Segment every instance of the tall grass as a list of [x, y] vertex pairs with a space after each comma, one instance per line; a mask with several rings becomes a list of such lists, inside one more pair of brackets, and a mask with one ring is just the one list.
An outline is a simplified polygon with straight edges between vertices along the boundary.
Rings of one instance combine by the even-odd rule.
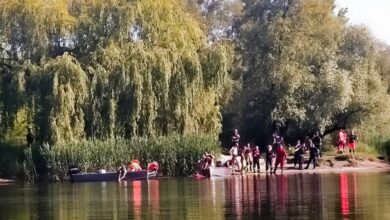
[[39, 161], [39, 154], [37, 146], [33, 146], [32, 148], [28, 148], [24, 146], [18, 144], [8, 143], [0, 143], [0, 177], [12, 178], [16, 178], [24, 181], [31, 182], [35, 181], [37, 179], [37, 175], [35, 163], [37, 161]]
[[383, 155], [388, 159], [390, 158], [390, 139], [382, 137], [383, 136], [375, 136], [370, 138], [368, 144], [374, 148], [377, 152]]
[[219, 142], [208, 136], [199, 136], [185, 137], [177, 135], [153, 138], [142, 138], [107, 140], [88, 140], [52, 145], [54, 146], [44, 145], [41, 149], [41, 154], [46, 162], [50, 176], [56, 176], [61, 179], [67, 179], [67, 171], [69, 166], [77, 166], [85, 172], [93, 172], [101, 169], [112, 170], [116, 170], [120, 164], [125, 164], [134, 159], [139, 159], [144, 168], [148, 162], [157, 161], [160, 165], [160, 170], [163, 175], [170, 176], [181, 176], [191, 174], [194, 170], [196, 162], [205, 151], [220, 152]]

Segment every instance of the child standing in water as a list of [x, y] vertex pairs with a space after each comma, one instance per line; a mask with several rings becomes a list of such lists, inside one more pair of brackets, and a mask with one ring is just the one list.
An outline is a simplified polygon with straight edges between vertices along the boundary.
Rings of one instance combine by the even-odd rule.
[[281, 173], [283, 173], [284, 168], [284, 164], [287, 157], [287, 154], [284, 148], [283, 149], [283, 145], [279, 145], [277, 150], [276, 153], [276, 159], [274, 171], [273, 173], [276, 173], [276, 170], [279, 164], [280, 164], [281, 169]]

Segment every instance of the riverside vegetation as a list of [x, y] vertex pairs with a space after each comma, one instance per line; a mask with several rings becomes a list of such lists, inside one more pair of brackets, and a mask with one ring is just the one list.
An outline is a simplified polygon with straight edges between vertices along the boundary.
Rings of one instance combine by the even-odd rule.
[[[356, 129], [361, 141], [380, 153], [389, 152], [390, 101], [389, 97], [390, 69], [390, 46], [375, 39], [367, 28], [348, 24], [346, 9], [336, 9], [333, 0], [231, 0], [203, 0], [199, 1], [179, 0], [0, 0], [0, 112], [1, 176], [25, 175], [29, 180], [38, 172], [63, 178], [66, 166], [75, 162], [87, 171], [102, 168], [114, 168], [116, 164], [131, 157], [139, 157], [142, 161], [157, 160], [162, 164], [164, 175], [187, 175], [193, 171], [194, 162], [204, 149], [218, 151], [218, 145], [229, 146], [231, 128], [239, 128], [244, 141], [252, 141], [264, 147], [273, 131], [279, 130], [288, 142], [294, 143], [296, 139], [319, 130], [331, 140], [332, 132], [347, 127]], [[32, 152], [23, 148], [27, 126], [35, 132], [36, 142]]]

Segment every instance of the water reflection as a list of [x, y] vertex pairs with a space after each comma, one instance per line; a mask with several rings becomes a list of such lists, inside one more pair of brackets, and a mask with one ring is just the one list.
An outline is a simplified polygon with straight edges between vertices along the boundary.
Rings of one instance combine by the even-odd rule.
[[50, 184], [46, 185], [14, 185], [0, 186], [0, 219], [170, 219], [281, 219], [375, 219], [379, 218], [390, 219], [390, 176], [386, 174], [337, 174], [321, 175], [300, 174], [296, 175], [258, 176], [234, 176], [230, 178], [210, 179], [198, 181], [188, 178], [167, 179], [117, 183]]
[[348, 188], [348, 179], [347, 174], [340, 174], [340, 185], [339, 183], [340, 189], [340, 194], [341, 210], [341, 214], [342, 214], [344, 218], [349, 219], [348, 217], [349, 215], [349, 207]]
[[149, 206], [149, 210], [152, 210], [154, 215], [158, 214], [160, 211], [160, 192], [159, 181], [157, 180], [150, 180], [148, 183], [148, 196]]

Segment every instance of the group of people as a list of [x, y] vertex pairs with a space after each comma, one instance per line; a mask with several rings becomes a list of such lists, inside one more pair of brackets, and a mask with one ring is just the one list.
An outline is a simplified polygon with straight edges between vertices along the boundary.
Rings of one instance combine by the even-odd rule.
[[230, 150], [230, 154], [232, 157], [231, 161], [229, 161], [227, 165], [231, 167], [238, 167], [236, 168], [241, 171], [248, 170], [246, 171], [260, 172], [260, 151], [258, 146], [253, 146], [249, 143], [248, 143], [244, 146], [241, 149], [239, 145], [240, 136], [237, 129], [235, 129], [232, 138], [233, 146]]
[[344, 153], [347, 146], [348, 146], [349, 150], [350, 153], [353, 154], [355, 153], [356, 147], [358, 140], [357, 136], [353, 130], [352, 130], [349, 135], [345, 130], [341, 129], [340, 128], [338, 135], [338, 152], [340, 153]]
[[[139, 160], [135, 159], [132, 159], [127, 166], [125, 165], [121, 165], [118, 169], [118, 180], [119, 182], [126, 179], [126, 174], [130, 172], [137, 172], [142, 171], [141, 164]], [[147, 168], [148, 173], [150, 174], [154, 172], [157, 173], [159, 168], [159, 164], [155, 161], [148, 163]]]
[[317, 168], [316, 167], [318, 157], [322, 157], [322, 140], [321, 136], [319, 132], [316, 132], [314, 136], [311, 138], [308, 137], [310, 136], [306, 136], [304, 142], [303, 140], [302, 144], [300, 140], [297, 141], [297, 144], [294, 149], [294, 169], [298, 163], [299, 169], [303, 169], [304, 157], [305, 153], [309, 150], [309, 159], [305, 168], [306, 169], [308, 169], [311, 163], [313, 163], [313, 169]]
[[[229, 166], [240, 171], [247, 171], [260, 172], [260, 160], [261, 154], [258, 146], [253, 146], [249, 143], [242, 147], [239, 146], [240, 136], [237, 129], [235, 129], [232, 138], [233, 147], [230, 150], [231, 159], [228, 163], [228, 167]], [[284, 141], [282, 137], [278, 135], [274, 134], [273, 137], [273, 145], [268, 145], [265, 158], [266, 168], [266, 172], [275, 173], [278, 166], [280, 165], [282, 172], [283, 172], [284, 167], [287, 156], [287, 153], [283, 146]]]
[[[240, 136], [237, 129], [235, 129], [232, 136], [232, 140], [233, 146], [230, 150], [231, 159], [227, 166], [236, 166], [241, 172], [246, 170], [256, 172], [260, 172], [260, 152], [258, 146], [251, 146], [249, 143], [241, 147], [239, 146]], [[313, 164], [313, 169], [315, 169], [317, 165], [317, 159], [322, 157], [322, 135], [317, 131], [312, 137], [306, 136], [302, 143], [299, 139], [293, 149], [294, 153], [294, 169], [298, 164], [298, 169], [303, 169], [304, 156], [308, 150], [309, 153], [309, 159], [307, 162], [305, 169], [309, 168], [310, 164]], [[272, 135], [273, 140], [272, 144], [267, 146], [265, 154], [265, 168], [266, 172], [275, 173], [279, 165], [282, 173], [284, 169], [287, 157], [287, 153], [284, 147], [284, 140], [282, 136], [276, 133]], [[348, 145], [350, 153], [354, 154], [358, 138], [353, 130], [348, 136], [344, 130], [340, 130], [338, 137], [338, 151], [342, 153], [344, 152], [347, 145]]]

